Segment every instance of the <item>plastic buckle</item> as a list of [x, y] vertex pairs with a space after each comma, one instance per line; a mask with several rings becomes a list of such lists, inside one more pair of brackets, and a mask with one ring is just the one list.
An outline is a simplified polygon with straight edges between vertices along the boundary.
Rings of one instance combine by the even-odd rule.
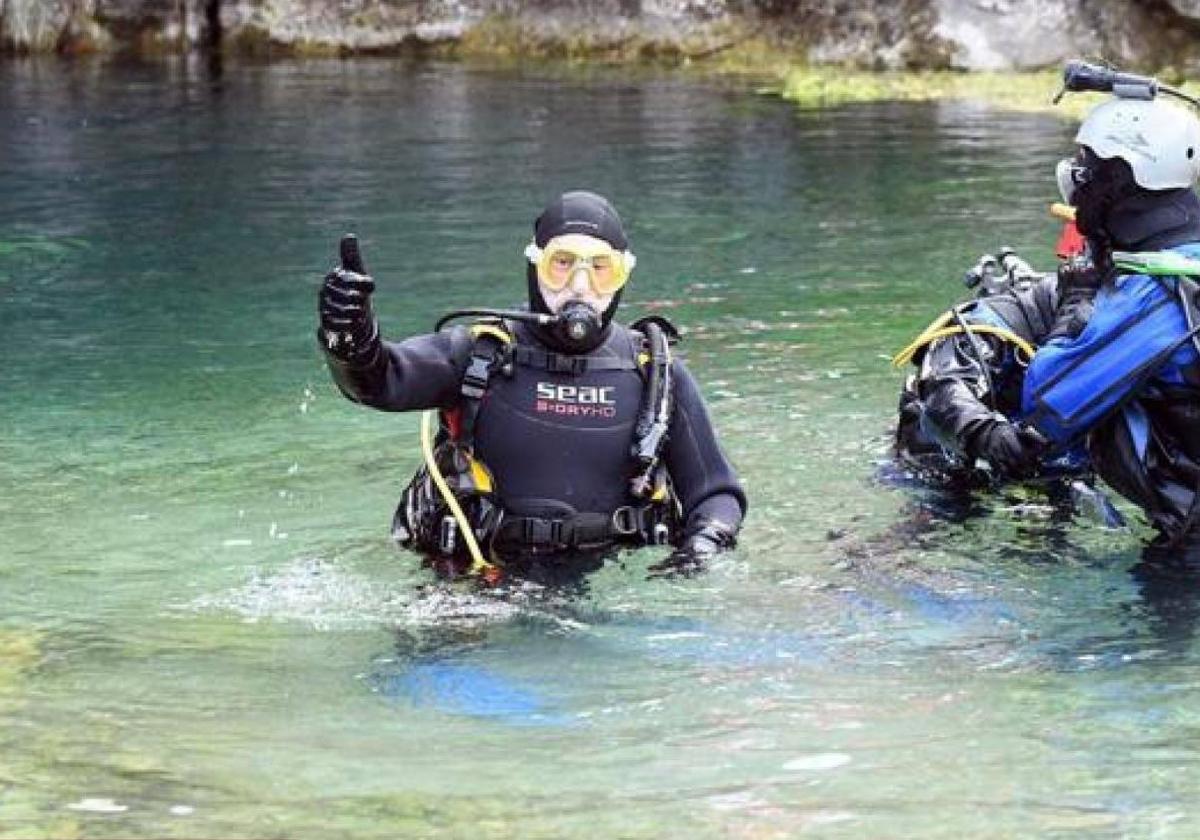
[[653, 535], [652, 540], [652, 545], [664, 545], [669, 542], [670, 530], [665, 523], [660, 522], [654, 525], [652, 532]]
[[522, 541], [527, 545], [552, 545], [557, 546], [566, 544], [563, 539], [564, 525], [562, 520], [548, 520], [531, 517], [522, 520], [521, 531]]
[[471, 359], [462, 381], [461, 393], [468, 398], [477, 399], [483, 397], [490, 375], [490, 360], [486, 357], [475, 355]]
[[452, 516], [444, 516], [440, 524], [439, 541], [439, 549], [441, 553], [448, 556], [453, 555], [456, 547], [457, 539], [457, 524]]
[[580, 356], [566, 356], [558, 354], [551, 354], [548, 366], [551, 372], [558, 373], [567, 373], [575, 375], [579, 375], [585, 372], [587, 368], [587, 361], [586, 357]]
[[521, 531], [520, 536], [521, 542], [527, 545], [535, 544], [537, 535], [536, 527], [541, 521], [526, 517], [520, 520]]
[[639, 513], [634, 507], [626, 505], [616, 509], [613, 513], [611, 521], [613, 530], [621, 536], [631, 536], [640, 532], [640, 518]]

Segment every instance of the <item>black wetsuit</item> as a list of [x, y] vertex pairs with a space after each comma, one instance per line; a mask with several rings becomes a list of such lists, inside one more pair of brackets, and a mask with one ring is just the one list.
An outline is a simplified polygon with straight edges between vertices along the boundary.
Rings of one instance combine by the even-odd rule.
[[[999, 413], [1009, 419], [1019, 416], [1024, 369], [1015, 345], [995, 335], [981, 334], [958, 334], [933, 341], [913, 358], [918, 370], [907, 378], [900, 400], [896, 447], [899, 457], [931, 478], [961, 480], [985, 477], [973, 475], [970, 448], [973, 437]], [[1059, 297], [1056, 274], [1046, 274], [1014, 283], [1007, 291], [983, 297], [958, 306], [959, 318], [968, 325], [989, 325], [1007, 329], [1037, 348], [1045, 341], [1055, 324]]]
[[[585, 513], [609, 517], [617, 508], [630, 503], [631, 447], [645, 383], [636, 358], [644, 346], [641, 334], [612, 321], [601, 344], [585, 355], [554, 352], [531, 328], [519, 323], [509, 325], [516, 340], [511, 374], [492, 374], [480, 404], [474, 435], [475, 455], [492, 471], [499, 500], [508, 516], [564, 518]], [[328, 365], [340, 390], [351, 400], [383, 410], [450, 409], [461, 403], [461, 387], [474, 343], [467, 327], [461, 326], [396, 342], [381, 342], [367, 361], [354, 367], [326, 352]], [[663, 458], [683, 514], [682, 537], [707, 520], [717, 520], [735, 534], [747, 508], [746, 498], [735, 471], [720, 448], [697, 384], [678, 358], [672, 364], [674, 407]]]

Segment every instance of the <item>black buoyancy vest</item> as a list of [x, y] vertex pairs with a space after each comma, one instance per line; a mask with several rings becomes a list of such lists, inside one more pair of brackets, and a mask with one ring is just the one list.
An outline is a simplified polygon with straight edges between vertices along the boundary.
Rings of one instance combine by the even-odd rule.
[[573, 356], [555, 354], [536, 341], [529, 330], [518, 324], [510, 375], [492, 375], [479, 407], [474, 433], [475, 453], [494, 475], [499, 499], [506, 512], [520, 516], [567, 516], [573, 513], [610, 513], [630, 503], [631, 451], [645, 383], [638, 361], [642, 345], [641, 335], [614, 322], [605, 341], [588, 354]]

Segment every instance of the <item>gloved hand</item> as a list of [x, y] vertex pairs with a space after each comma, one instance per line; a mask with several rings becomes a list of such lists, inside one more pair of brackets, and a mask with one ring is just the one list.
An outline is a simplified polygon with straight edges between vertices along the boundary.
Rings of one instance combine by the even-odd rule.
[[1018, 426], [1005, 420], [994, 420], [986, 423], [973, 435], [967, 446], [967, 452], [973, 458], [982, 458], [1001, 476], [1007, 478], [1029, 478], [1035, 473], [1041, 457], [1047, 446], [1044, 438], [1034, 430]]
[[328, 273], [325, 277], [318, 296], [320, 324], [320, 337], [323, 347], [332, 355], [344, 360], [351, 360], [365, 356], [378, 340], [378, 328], [371, 306], [370, 296], [375, 288], [375, 282], [366, 272], [355, 235], [349, 234], [342, 238], [340, 245], [341, 266]]
[[1094, 299], [1100, 288], [1104, 274], [1088, 256], [1077, 256], [1063, 262], [1058, 271], [1059, 301], [1054, 324], [1046, 340], [1062, 337], [1075, 338], [1081, 333], [1091, 316]]
[[734, 546], [736, 541], [733, 529], [725, 523], [712, 519], [703, 519], [695, 525], [683, 539], [679, 546], [666, 559], [648, 567], [648, 578], [669, 577], [691, 577], [703, 571], [708, 561], [717, 554]]
[[997, 252], [996, 259], [1004, 272], [1010, 287], [1014, 286], [1039, 276], [1039, 275], [1026, 260], [1021, 257], [1011, 247], [1004, 247]]
[[1018, 286], [1039, 276], [1025, 259], [1020, 257], [1012, 248], [1003, 247], [995, 254], [983, 254], [974, 266], [967, 271], [963, 279], [966, 286], [973, 289], [978, 288], [980, 297], [1008, 292]]

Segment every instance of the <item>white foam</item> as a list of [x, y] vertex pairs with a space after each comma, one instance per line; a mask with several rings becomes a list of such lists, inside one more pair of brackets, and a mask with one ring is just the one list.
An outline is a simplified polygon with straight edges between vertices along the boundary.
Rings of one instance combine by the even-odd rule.
[[72, 810], [95, 813], [121, 813], [128, 810], [128, 806], [118, 804], [110, 798], [86, 797], [77, 802], [68, 804], [66, 807]]
[[246, 584], [228, 591], [200, 596], [183, 608], [194, 611], [233, 613], [250, 622], [264, 619], [305, 622], [318, 629], [341, 629], [391, 624], [401, 627], [474, 627], [531, 618], [552, 625], [557, 632], [576, 632], [589, 626], [571, 616], [560, 614], [553, 602], [546, 602], [542, 588], [531, 585], [495, 593], [471, 591], [446, 584], [415, 589], [410, 585], [377, 581], [320, 558], [300, 558], [268, 574], [255, 573]]
[[733, 793], [714, 795], [706, 798], [707, 805], [714, 810], [726, 812], [761, 808], [767, 805], [765, 801], [747, 790]]
[[850, 763], [851, 756], [840, 753], [818, 753], [802, 756], [787, 762], [783, 765], [783, 770], [819, 771], [832, 770]]

